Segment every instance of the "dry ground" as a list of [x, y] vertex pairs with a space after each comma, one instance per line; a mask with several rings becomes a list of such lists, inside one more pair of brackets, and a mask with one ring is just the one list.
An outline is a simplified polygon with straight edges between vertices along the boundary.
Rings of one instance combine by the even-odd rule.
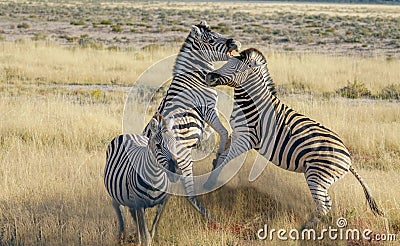
[[[334, 185], [330, 191], [334, 208], [322, 228], [333, 226], [338, 218], [346, 217], [350, 229], [370, 229], [375, 233], [388, 233], [397, 235], [397, 241], [383, 244], [398, 245], [400, 228], [399, 180], [400, 168], [400, 112], [399, 101], [395, 94], [388, 100], [382, 100], [384, 92], [389, 88], [394, 92], [398, 89], [400, 75], [398, 55], [399, 7], [370, 5], [269, 4], [253, 3], [247, 5], [218, 3], [156, 3], [152, 2], [100, 4], [93, 2], [82, 4], [71, 2], [66, 5], [41, 1], [26, 3], [1, 1], [0, 17], [0, 99], [0, 245], [76, 245], [115, 245], [117, 220], [102, 182], [106, 145], [113, 137], [120, 133], [125, 100], [131, 85], [146, 68], [160, 59], [176, 53], [184, 37], [197, 14], [208, 17], [211, 24], [221, 31], [245, 40], [244, 45], [252, 43], [266, 54], [271, 72], [282, 100], [297, 110], [321, 122], [339, 134], [351, 151], [355, 166], [369, 185], [379, 205], [385, 212], [386, 218], [375, 217], [368, 208], [361, 187], [353, 176], [348, 175]], [[256, 239], [256, 232], [266, 224], [272, 229], [298, 229], [314, 210], [314, 205], [306, 185], [303, 175], [287, 172], [269, 164], [259, 179], [252, 183], [246, 181], [255, 153], [251, 152], [243, 169], [227, 186], [201, 197], [203, 204], [222, 220], [219, 224], [208, 222], [195, 211], [183, 197], [171, 197], [161, 218], [155, 245], [282, 245], [279, 239], [260, 241]], [[288, 241], [286, 245], [379, 245], [384, 243], [349, 240], [325, 241]], [[366, 98], [350, 99], [342, 97], [336, 91], [354, 82], [372, 93]], [[195, 164], [195, 172], [204, 172], [211, 169], [211, 156]], [[309, 31], [308, 41], [296, 39], [298, 32]], [[128, 216], [128, 230], [132, 233], [132, 220]], [[361, 41], [349, 42], [343, 40], [362, 37]], [[148, 18], [152, 12], [158, 14], [156, 19]], [[264, 34], [257, 34], [261, 22]], [[328, 26], [336, 28], [331, 37]], [[122, 31], [111, 29], [118, 24]], [[315, 33], [318, 28], [328, 34]], [[240, 29], [244, 22], [247, 29]]]

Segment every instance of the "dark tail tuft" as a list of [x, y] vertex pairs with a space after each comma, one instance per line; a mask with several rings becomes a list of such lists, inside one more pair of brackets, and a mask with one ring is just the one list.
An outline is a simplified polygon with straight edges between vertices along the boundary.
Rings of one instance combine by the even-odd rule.
[[371, 192], [369, 188], [365, 182], [362, 178], [356, 171], [352, 166], [350, 166], [350, 170], [360, 183], [362, 186], [367, 200], [372, 211], [375, 215], [384, 216], [384, 213], [380, 210], [379, 209], [375, 200], [371, 194]]

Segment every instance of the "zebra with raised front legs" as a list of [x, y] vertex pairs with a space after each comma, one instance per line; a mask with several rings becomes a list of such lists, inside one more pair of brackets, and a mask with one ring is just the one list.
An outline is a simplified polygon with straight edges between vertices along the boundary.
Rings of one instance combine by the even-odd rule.
[[[112, 198], [112, 204], [117, 214], [119, 225], [119, 232], [118, 236], [119, 240], [124, 240], [124, 230], [125, 226], [120, 208], [121, 205], [128, 207], [136, 225], [136, 238], [145, 245], [150, 245], [155, 233], [155, 229], [164, 206], [167, 200], [168, 195], [166, 191], [170, 182], [176, 182], [177, 178], [173, 173], [179, 172], [174, 152], [176, 141], [171, 130], [173, 123], [172, 119], [166, 120], [159, 113], [153, 117], [149, 123], [149, 129], [153, 132], [150, 138], [140, 135], [129, 134], [121, 135], [113, 139], [108, 146], [106, 154], [106, 165], [104, 173], [104, 180], [105, 186], [109, 194]], [[153, 222], [151, 231], [149, 232], [145, 216], [145, 209], [158, 205], [156, 215]], [[166, 170], [172, 173], [167, 174]]]
[[274, 85], [267, 68], [267, 62], [262, 53], [255, 49], [248, 49], [240, 53], [240, 56], [232, 58], [223, 66], [207, 75], [206, 82], [209, 86], [226, 85], [234, 88], [234, 106], [230, 121], [232, 132], [231, 136], [232, 142], [229, 149], [220, 155], [216, 166], [205, 185], [208, 188], [213, 187], [221, 170], [229, 161], [250, 149], [255, 149], [263, 156], [276, 165], [287, 170], [304, 173], [308, 185], [317, 208], [317, 215], [310, 220], [307, 226], [311, 226], [331, 210], [331, 202], [328, 192], [329, 187], [343, 176], [350, 170], [358, 180], [362, 186], [370, 207], [374, 214], [384, 215], [379, 209], [367, 185], [351, 165], [351, 161], [349, 152], [344, 144], [337, 134], [313, 120], [295, 111], [283, 103], [272, 93]]
[[[219, 119], [216, 107], [217, 99], [217, 94], [216, 90], [205, 85], [204, 80], [206, 74], [214, 69], [213, 63], [217, 61], [227, 61], [232, 54], [233, 51], [237, 51], [240, 47], [240, 42], [226, 38], [211, 29], [204, 20], [200, 24], [192, 26], [191, 30], [180, 50], [175, 62], [173, 73], [173, 80], [157, 111], [164, 116], [171, 115], [176, 119], [173, 128], [176, 138], [181, 145], [177, 147], [177, 158], [178, 164], [183, 174], [183, 185], [189, 201], [196, 209], [206, 216], [211, 215], [201, 205], [194, 196], [195, 192], [193, 177], [193, 162], [191, 154], [192, 147], [195, 147], [204, 135], [205, 128], [207, 123], [220, 135], [220, 143], [217, 152], [217, 157], [223, 152], [228, 141], [228, 132]], [[152, 136], [147, 125], [143, 132], [145, 136]]]

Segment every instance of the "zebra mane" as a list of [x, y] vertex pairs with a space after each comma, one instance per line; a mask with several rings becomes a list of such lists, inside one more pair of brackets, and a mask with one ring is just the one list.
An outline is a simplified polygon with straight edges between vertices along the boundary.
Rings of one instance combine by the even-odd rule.
[[270, 91], [272, 95], [276, 95], [276, 89], [275, 84], [269, 73], [269, 71], [267, 65], [267, 60], [263, 54], [262, 52], [255, 48], [249, 48], [240, 52], [240, 56], [239, 59], [243, 61], [247, 61], [254, 60], [254, 61], [265, 65], [266, 66], [263, 66], [262, 72], [265, 73], [264, 79], [265, 77], [264, 83], [266, 83], [269, 91]]
[[172, 129], [174, 122], [174, 118], [171, 116], [164, 117], [159, 113], [158, 112], [151, 118], [156, 120], [158, 125], [157, 126], [158, 131], [168, 131], [172, 130]]
[[[194, 41], [193, 37], [189, 34], [185, 39], [181, 47], [173, 68], [173, 76], [175, 76], [179, 74], [175, 72], [180, 65], [178, 63], [183, 60], [186, 60], [187, 58], [188, 57], [193, 56], [189, 53], [192, 52], [197, 52], [191, 49], [193, 49], [192, 44]], [[194, 25], [197, 27], [201, 30], [206, 32], [210, 32], [211, 30], [209, 25], [204, 21], [203, 21], [199, 24]], [[199, 70], [195, 69], [195, 71], [201, 71], [201, 69]], [[211, 63], [210, 66], [212, 65]]]
[[211, 31], [210, 27], [207, 23], [206, 21], [202, 21], [198, 24], [194, 26], [196, 26], [201, 29], [204, 29], [206, 31]]

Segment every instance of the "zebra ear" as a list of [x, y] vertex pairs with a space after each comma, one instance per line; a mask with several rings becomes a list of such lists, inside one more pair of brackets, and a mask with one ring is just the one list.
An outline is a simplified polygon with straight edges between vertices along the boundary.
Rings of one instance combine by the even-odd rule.
[[190, 35], [191, 35], [195, 38], [201, 38], [202, 33], [199, 27], [195, 26], [192, 26], [190, 33]]
[[158, 125], [160, 123], [156, 120], [158, 119], [152, 118], [150, 122], [150, 129], [153, 135], [157, 133], [158, 129]]
[[210, 27], [206, 21], [204, 20], [202, 20], [199, 25], [202, 26], [204, 26], [206, 28], [210, 28]]

